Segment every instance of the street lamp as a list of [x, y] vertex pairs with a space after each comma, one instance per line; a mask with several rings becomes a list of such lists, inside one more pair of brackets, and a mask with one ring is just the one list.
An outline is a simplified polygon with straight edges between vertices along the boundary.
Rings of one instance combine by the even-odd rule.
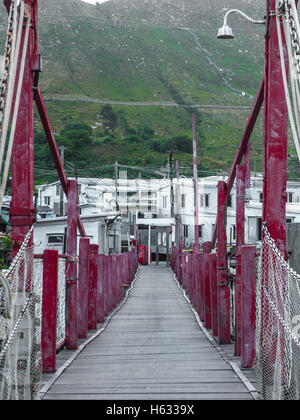
[[222, 39], [230, 39], [234, 38], [233, 32], [231, 27], [229, 26], [227, 22], [228, 20], [228, 16], [233, 13], [235, 13], [239, 14], [247, 20], [252, 23], [257, 24], [265, 24], [265, 20], [255, 20], [250, 17], [241, 11], [237, 9], [231, 9], [226, 14], [225, 13], [223, 27], [219, 28], [217, 38]]

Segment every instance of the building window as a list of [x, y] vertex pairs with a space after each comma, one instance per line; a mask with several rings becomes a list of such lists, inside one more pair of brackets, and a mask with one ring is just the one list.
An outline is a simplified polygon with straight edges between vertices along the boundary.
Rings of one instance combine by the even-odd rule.
[[293, 223], [293, 219], [291, 218], [287, 218], [286, 221], [287, 224], [292, 223]]
[[50, 206], [50, 197], [49, 196], [45, 196], [44, 199], [44, 204], [48, 206]]
[[259, 202], [262, 203], [263, 201], [263, 194], [261, 191], [259, 194]]
[[59, 196], [60, 194], [60, 184], [57, 184], [56, 187], [56, 196]]
[[257, 218], [257, 226], [258, 240], [261, 241], [262, 239], [262, 218]]
[[52, 235], [48, 235], [48, 242], [49, 246], [51, 243], [51, 245], [56, 244], [63, 244], [64, 240], [64, 235], [62, 234], [54, 234]]
[[232, 225], [230, 229], [230, 237], [232, 241], [235, 241], [236, 239], [236, 225]]
[[188, 238], [188, 225], [185, 225], [183, 226], [184, 230], [184, 238]]
[[163, 208], [166, 209], [167, 207], [167, 196], [163, 196]]
[[209, 207], [209, 194], [200, 194], [200, 207]]
[[181, 197], [181, 207], [184, 208], [185, 208], [186, 201], [186, 197], [185, 194], [182, 194]]
[[203, 237], [203, 229], [204, 225], [199, 225], [198, 232], [199, 230], [199, 239], [202, 239]]
[[230, 194], [228, 198], [227, 205], [227, 207], [232, 207], [232, 194]]
[[293, 203], [293, 193], [292, 192], [288, 192], [287, 195], [287, 203]]

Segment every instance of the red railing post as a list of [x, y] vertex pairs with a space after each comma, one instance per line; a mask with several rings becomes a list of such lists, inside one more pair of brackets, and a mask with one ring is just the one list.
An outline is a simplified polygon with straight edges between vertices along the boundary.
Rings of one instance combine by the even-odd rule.
[[116, 275], [117, 293], [117, 304], [119, 304], [121, 302], [122, 298], [122, 277], [121, 273], [122, 263], [122, 255], [120, 254], [118, 255], [117, 256], [116, 271]]
[[204, 305], [204, 319], [206, 328], [212, 328], [211, 315], [211, 293], [210, 276], [209, 255], [211, 251], [212, 247], [211, 242], [206, 242], [201, 246], [203, 247], [202, 266], [203, 283], [204, 291], [203, 289]]
[[195, 293], [194, 301], [194, 305], [197, 312], [198, 313], [199, 313], [200, 307], [199, 301], [200, 285], [199, 286], [200, 280], [200, 267], [201, 269], [200, 262], [200, 254], [196, 254], [198, 255], [195, 255], [193, 260], [194, 266], [194, 274], [195, 290], [194, 295]]
[[42, 309], [42, 367], [44, 373], [52, 373], [56, 371], [56, 339], [57, 317], [57, 306], [58, 284], [58, 250], [45, 250], [43, 257], [43, 286]]
[[127, 252], [125, 255], [124, 253], [125, 257], [125, 283], [127, 286], [127, 288], [130, 284], [129, 273], [129, 256]]
[[256, 350], [256, 247], [244, 245], [241, 249], [242, 270], [241, 268], [242, 279], [241, 308], [242, 308], [241, 315], [241, 366], [244, 368], [252, 368], [255, 362]]
[[209, 256], [209, 264], [210, 276], [211, 298], [211, 313], [212, 331], [212, 335], [216, 337], [217, 335], [218, 337], [218, 305], [217, 288], [218, 290], [217, 283], [217, 254], [212, 252]]
[[204, 316], [205, 312], [204, 307], [204, 293], [203, 274], [203, 253], [201, 252], [197, 257], [198, 265], [197, 269], [198, 273], [198, 298], [199, 316], [202, 322], [203, 320], [204, 322]]
[[245, 181], [246, 169], [244, 165], [237, 165], [236, 182], [236, 265], [235, 288], [235, 356], [240, 356], [241, 348], [241, 284], [242, 280], [241, 273], [241, 248], [244, 244], [244, 235], [245, 213]]
[[186, 290], [187, 282], [186, 276], [187, 278], [186, 271], [186, 265], [187, 255], [184, 251], [182, 254], [182, 285], [185, 290]]
[[66, 265], [66, 291], [67, 295], [66, 302], [66, 345], [68, 350], [73, 350], [78, 348], [78, 322], [77, 318], [78, 290], [77, 263], [77, 201], [78, 197], [77, 184], [77, 180], [68, 180], [68, 206], [67, 229], [67, 238], [66, 251], [68, 259]]
[[113, 255], [112, 256], [112, 290], [113, 302], [112, 304], [113, 308], [116, 306], [117, 302], [117, 264], [117, 255], [115, 254]]
[[195, 309], [197, 306], [197, 276], [196, 257], [197, 253], [196, 255], [193, 251], [193, 254], [191, 254], [191, 260], [189, 264], [191, 265], [191, 280], [192, 284], [191, 285], [191, 300]]
[[97, 330], [97, 299], [98, 277], [98, 245], [91, 244], [89, 252], [89, 287], [88, 310], [88, 330]]
[[109, 294], [108, 275], [108, 255], [104, 255], [104, 278], [103, 276], [104, 282], [104, 286], [103, 290], [104, 298], [104, 302], [105, 316], [107, 316], [109, 312]]
[[189, 297], [191, 302], [193, 302], [192, 290], [193, 284], [193, 254], [188, 253], [187, 256], [187, 293]]
[[112, 255], [108, 255], [107, 258], [107, 276], [108, 294], [108, 312], [111, 312], [113, 308], [113, 290], [112, 285], [113, 287], [112, 278]]
[[99, 323], [103, 323], [105, 319], [105, 314], [104, 293], [104, 273], [105, 269], [104, 266], [104, 262], [105, 256], [102, 254], [98, 254], [98, 276], [97, 289], [98, 287], [97, 296], [97, 320]]
[[223, 181], [219, 181], [218, 186], [218, 200], [217, 223], [217, 237], [218, 241], [217, 246], [217, 274], [218, 296], [218, 338], [220, 344], [230, 344], [231, 340], [230, 331], [230, 289], [228, 285], [227, 251], [226, 232], [226, 216], [227, 194], [227, 184]]
[[88, 336], [88, 305], [89, 283], [89, 256], [90, 238], [80, 238], [79, 245], [79, 258], [78, 275], [79, 279], [78, 286], [78, 337], [80, 339], [86, 339]]

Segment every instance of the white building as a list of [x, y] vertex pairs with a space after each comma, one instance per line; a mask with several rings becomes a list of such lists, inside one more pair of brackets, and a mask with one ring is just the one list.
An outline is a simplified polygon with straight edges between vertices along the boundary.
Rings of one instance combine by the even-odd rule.
[[[227, 178], [214, 176], [199, 179], [198, 184], [199, 232], [200, 243], [206, 242], [211, 240], [216, 221], [217, 213], [217, 205], [218, 193], [217, 189], [218, 181], [226, 181]], [[260, 175], [251, 177], [251, 188], [246, 190], [245, 213], [245, 240], [247, 244], [260, 242], [262, 214], [262, 205], [263, 177]], [[194, 185], [192, 179], [184, 178], [180, 178], [179, 184], [180, 188], [180, 204], [182, 217], [183, 231], [186, 246], [191, 246], [194, 241]], [[300, 223], [300, 182], [292, 181], [288, 181], [287, 186], [287, 198], [286, 215], [287, 223]], [[231, 193], [227, 209], [227, 242], [234, 244], [236, 237], [236, 189], [234, 184]], [[158, 208], [162, 207], [162, 211], [166, 216], [170, 216], [170, 186], [166, 184], [159, 189], [158, 196]], [[176, 212], [178, 196], [176, 193], [177, 189], [177, 180], [174, 180], [175, 202], [175, 214]]]
[[[85, 229], [87, 237], [90, 238], [90, 243], [99, 246], [99, 252], [104, 253], [121, 252], [121, 218], [115, 213], [102, 215], [104, 214], [82, 216], [81, 219]], [[34, 227], [34, 254], [42, 254], [45, 249], [56, 249], [61, 254], [65, 253], [65, 241], [67, 233], [67, 217], [59, 217], [55, 218], [38, 219]], [[78, 233], [78, 246], [80, 237]]]
[[[183, 229], [186, 247], [192, 246], [194, 239], [194, 194], [193, 179], [181, 177], [178, 185], [176, 179], [173, 180], [173, 201], [174, 217], [171, 213], [171, 184], [169, 179], [158, 179], [144, 180], [138, 179], [128, 180], [125, 172], [116, 183], [113, 179], [83, 178], [78, 178], [79, 192], [79, 211], [83, 220], [90, 228], [90, 234], [98, 244], [101, 240], [97, 228], [93, 226], [94, 218], [120, 214], [123, 226], [121, 230], [123, 236], [135, 234], [133, 227], [136, 223], [145, 230], [150, 226], [160, 228], [161, 245], [167, 245], [164, 230], [175, 226], [178, 210], [181, 206]], [[228, 179], [221, 177], [214, 176], [198, 179], [199, 233], [200, 243], [211, 240], [217, 216], [217, 187], [218, 181]], [[251, 177], [251, 188], [246, 191], [245, 214], [245, 243], [259, 243], [261, 231], [263, 179], [261, 175]], [[287, 204], [286, 211], [287, 223], [300, 223], [300, 182], [287, 181]], [[59, 214], [60, 182], [37, 187], [38, 191], [38, 205], [47, 206], [53, 211], [53, 215]], [[236, 200], [235, 184], [232, 189], [227, 211], [227, 237], [228, 243], [234, 244], [236, 236], [236, 222], [235, 218]], [[56, 216], [51, 219], [47, 219], [49, 226], [54, 226], [60, 222]], [[172, 228], [172, 235], [169, 242], [175, 241], [175, 228]], [[36, 226], [48, 226], [40, 220]], [[44, 238], [42, 242], [43, 246], [50, 245]], [[66, 212], [67, 201], [64, 196], [64, 208]], [[178, 186], [181, 191], [178, 197]]]

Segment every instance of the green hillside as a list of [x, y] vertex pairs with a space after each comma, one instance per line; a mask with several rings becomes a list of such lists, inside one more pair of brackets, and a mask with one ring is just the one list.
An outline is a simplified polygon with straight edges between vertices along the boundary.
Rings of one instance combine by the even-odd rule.
[[[235, 109], [242, 106], [251, 107], [263, 72], [264, 28], [249, 24], [237, 17], [231, 17], [236, 36], [235, 40], [225, 41], [217, 40], [216, 33], [223, 20], [225, 5], [230, 8], [239, 7], [252, 16], [262, 18], [264, 11], [260, 1], [212, 0], [208, 3], [200, 0], [111, 0], [101, 5], [93, 6], [78, 0], [39, 0], [40, 16], [39, 20], [40, 50], [43, 57], [44, 69], [40, 81], [54, 129], [59, 144], [68, 143], [67, 159], [70, 168], [75, 168], [80, 176], [112, 175], [112, 164], [116, 161], [122, 164], [160, 168], [166, 164], [169, 150], [174, 150], [174, 157], [179, 159], [183, 166], [191, 166], [191, 112], [197, 112], [199, 139], [199, 166], [204, 172], [225, 171], [229, 169], [250, 110]], [[36, 118], [36, 178], [38, 182], [51, 178], [51, 161], [48, 157], [38, 118]], [[261, 167], [262, 131], [260, 122], [253, 136], [253, 153], [256, 170]], [[85, 135], [75, 145], [81, 149], [78, 155], [72, 149], [72, 138], [67, 138], [63, 132], [74, 135], [74, 128], [77, 123], [85, 123]], [[4, 40], [6, 19], [5, 8], [1, 7], [1, 35]], [[125, 106], [121, 102], [138, 102], [149, 106]], [[109, 104], [86, 102], [78, 98], [92, 98]], [[173, 103], [179, 106], [166, 107], [157, 106], [157, 103]], [[187, 108], [195, 103], [205, 108]], [[120, 104], [110, 106], [111, 100]]]

